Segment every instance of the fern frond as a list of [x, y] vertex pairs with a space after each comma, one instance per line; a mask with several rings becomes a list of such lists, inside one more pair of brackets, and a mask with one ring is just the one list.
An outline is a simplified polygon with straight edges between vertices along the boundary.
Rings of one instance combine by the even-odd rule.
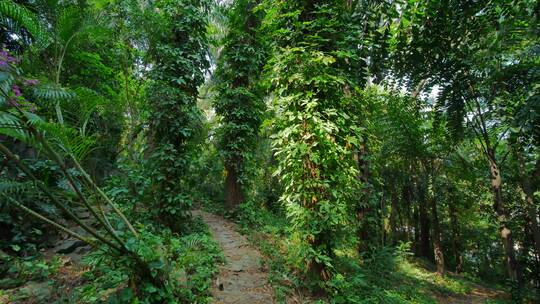
[[96, 148], [96, 141], [94, 136], [87, 136], [81, 135], [78, 131], [63, 124], [48, 122], [45, 121], [35, 114], [30, 112], [23, 112], [25, 116], [25, 122], [22, 122], [19, 117], [9, 112], [0, 112], [0, 134], [20, 141], [37, 148], [40, 148], [40, 144], [29, 130], [27, 124], [33, 127], [41, 133], [45, 139], [51, 143], [56, 149], [68, 155], [72, 155], [80, 160], [84, 159], [88, 154]]
[[14, 78], [12, 74], [1, 70], [0, 75], [0, 107], [2, 107], [6, 105], [6, 101], [7, 101], [6, 97], [11, 89], [14, 82]]
[[204, 241], [202, 236], [198, 234], [190, 234], [192, 235], [188, 235], [182, 238], [182, 240], [187, 248], [192, 249], [194, 249], [201, 245], [203, 242]]
[[45, 138], [59, 150], [68, 155], [73, 155], [76, 159], [81, 160], [85, 158], [88, 154], [96, 148], [96, 141], [94, 136], [83, 136], [78, 131], [63, 124], [41, 121], [39, 123], [39, 129], [43, 134]]
[[36, 98], [48, 101], [69, 100], [75, 98], [76, 94], [72, 91], [66, 88], [49, 84], [36, 87], [34, 87], [33, 94]]
[[93, 114], [99, 111], [108, 102], [102, 96], [93, 90], [88, 88], [80, 87], [73, 90], [77, 96], [76, 103], [71, 107], [65, 109], [70, 115], [74, 117], [74, 121], [81, 126], [81, 133], [84, 134], [86, 133], [86, 127], [91, 118]]
[[22, 194], [29, 193], [37, 191], [33, 182], [29, 181], [22, 182], [18, 181], [8, 180], [2, 179], [4, 180], [0, 180], [0, 193], [9, 194]]

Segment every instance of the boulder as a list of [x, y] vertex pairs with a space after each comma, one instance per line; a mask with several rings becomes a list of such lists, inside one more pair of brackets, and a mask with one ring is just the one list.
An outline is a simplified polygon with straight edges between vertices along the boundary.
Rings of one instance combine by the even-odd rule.
[[80, 240], [76, 239], [68, 239], [64, 241], [63, 241], [54, 248], [54, 252], [62, 254], [67, 254], [71, 253], [77, 249], [79, 247], [86, 245], [86, 243]]
[[45, 303], [44, 300], [49, 299], [52, 293], [52, 288], [50, 287], [48, 282], [39, 282], [29, 281], [24, 287], [20, 288], [17, 294], [17, 298], [31, 298], [36, 300], [40, 303]]

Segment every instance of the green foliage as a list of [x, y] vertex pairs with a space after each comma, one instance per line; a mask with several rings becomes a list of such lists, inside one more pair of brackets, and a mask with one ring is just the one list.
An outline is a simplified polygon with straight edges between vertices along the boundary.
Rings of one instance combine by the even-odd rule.
[[41, 100], [45, 102], [49, 101], [66, 100], [72, 99], [76, 96], [74, 93], [65, 88], [59, 87], [52, 85], [43, 85], [34, 88], [33, 93], [36, 99]]
[[[59, 261], [45, 262], [35, 256], [53, 240], [50, 224], [97, 247], [87, 258], [88, 272], [74, 292], [60, 299], [38, 299], [43, 302], [176, 303], [209, 303], [216, 263], [224, 260], [200, 219], [191, 219], [189, 209], [199, 206], [234, 218], [262, 253], [278, 303], [290, 299], [318, 303], [427, 303], [486, 300], [493, 302], [536, 300], [533, 294], [540, 281], [539, 255], [540, 132], [538, 3], [530, 0], [488, 1], [408, 1], [288, 0], [24, 1], [0, 0], [0, 19], [3, 48], [0, 61], [0, 284], [18, 287], [29, 279], [57, 287]], [[21, 301], [24, 294], [13, 291], [0, 291], [0, 301]], [[509, 290], [509, 294], [477, 285], [484, 282]], [[81, 206], [92, 216], [80, 222]]]
[[[27, 31], [36, 42], [42, 46], [46, 44], [49, 37], [46, 28], [38, 19], [35, 14], [22, 5], [10, 0], [2, 0], [0, 3], [0, 21], [5, 29], [6, 27], [11, 34], [19, 35], [24, 37], [25, 33], [23, 30]], [[8, 37], [1, 38], [5, 41]]]
[[[57, 273], [61, 265], [61, 260], [57, 257], [49, 261], [45, 261], [40, 259], [35, 256], [31, 256], [22, 258], [11, 257], [2, 253], [1, 260], [2, 272], [7, 274], [3, 281], [6, 282], [9, 280], [17, 280], [28, 281], [32, 280], [39, 281], [45, 279], [47, 279]], [[6, 288], [1, 282], [0, 284], [2, 288]]]
[[217, 213], [222, 213], [224, 210], [224, 192], [223, 172], [224, 170], [223, 163], [218, 151], [212, 142], [206, 142], [207, 148], [199, 152], [198, 156], [191, 159], [190, 166], [190, 176], [188, 176], [188, 183], [194, 202], [199, 203], [212, 212]]
[[201, 131], [201, 114], [196, 105], [198, 90], [204, 79], [204, 71], [208, 66], [205, 50], [207, 18], [202, 14], [208, 7], [208, 1], [190, 0], [180, 1], [159, 1], [156, 6], [159, 10], [157, 28], [150, 51], [156, 63], [150, 74], [152, 81], [147, 91], [150, 116], [149, 152], [151, 156], [148, 166], [153, 180], [151, 188], [154, 193], [154, 204], [156, 208], [156, 217], [166, 225], [180, 230], [178, 217], [185, 219], [192, 200], [185, 194], [182, 179], [184, 172], [188, 165], [190, 153], [194, 147], [194, 140]]
[[[85, 274], [85, 278], [93, 282], [77, 289], [82, 303], [91, 303], [110, 295], [108, 301], [115, 303], [124, 303], [129, 300], [139, 303], [153, 303], [160, 302], [175, 303], [180, 302], [195, 303], [206, 303], [210, 300], [209, 291], [213, 276], [217, 271], [215, 264], [222, 259], [221, 253], [215, 242], [211, 240], [208, 231], [202, 230], [180, 238], [174, 235], [170, 231], [162, 230], [157, 234], [150, 229], [140, 229], [141, 239], [128, 241], [128, 246], [142, 258], [150, 266], [151, 276], [156, 278], [160, 273], [167, 275], [169, 284], [160, 289], [147, 282], [140, 282], [135, 285], [138, 290], [133, 290], [125, 286], [129, 278], [140, 274], [141, 269], [126, 259], [110, 259], [105, 251], [97, 251], [85, 257], [86, 262], [93, 270]], [[110, 293], [111, 288], [118, 291], [114, 293]]]
[[51, 43], [46, 48], [30, 49], [22, 59], [21, 65], [27, 74], [39, 79], [39, 83], [24, 91], [26, 97], [38, 106], [40, 115], [47, 120], [55, 120], [95, 139], [99, 142], [83, 161], [83, 165], [99, 182], [110, 172], [119, 149], [118, 145], [125, 119], [123, 113], [125, 105], [118, 93], [123, 89], [120, 84], [122, 80], [119, 75], [123, 67], [117, 60], [118, 44], [119, 35], [114, 32], [113, 23], [109, 15], [94, 7], [94, 2], [86, 3], [72, 1], [39, 1], [34, 6], [42, 22], [47, 24], [52, 37]]
[[[264, 109], [264, 105], [258, 80], [265, 61], [265, 49], [257, 33], [261, 20], [261, 13], [253, 11], [258, 1], [244, 0], [234, 2], [228, 10], [228, 32], [221, 42], [223, 46], [218, 59], [218, 66], [214, 74], [216, 85], [216, 95], [213, 102], [213, 106], [216, 112], [220, 117], [220, 125], [216, 131], [219, 138], [218, 143], [218, 149], [223, 158], [227, 176], [243, 189], [248, 182], [249, 169], [245, 166], [253, 156], [254, 149]], [[228, 208], [233, 208], [241, 201], [230, 201]], [[226, 192], [231, 192], [230, 185], [227, 186]], [[239, 200], [231, 198], [227, 200]], [[240, 191], [245, 192], [245, 188]]]
[[[360, 132], [354, 113], [345, 113], [355, 104], [355, 85], [349, 81], [347, 70], [340, 67], [352, 55], [339, 47], [344, 44], [347, 33], [342, 30], [348, 27], [347, 8], [343, 2], [337, 1], [315, 7], [292, 1], [267, 3], [270, 11], [265, 20], [265, 26], [271, 30], [268, 38], [276, 41], [272, 58], [268, 66], [269, 77], [274, 87], [274, 102], [276, 117], [273, 123], [274, 132], [273, 142], [279, 166], [275, 174], [280, 177], [284, 190], [281, 200], [285, 205], [291, 221], [292, 242], [296, 248], [293, 253], [296, 265], [305, 271], [314, 273], [324, 280], [329, 279], [333, 264], [334, 250], [350, 242], [354, 225], [351, 215], [358, 173], [353, 157], [354, 150], [358, 148]], [[291, 22], [292, 27], [284, 27]]]

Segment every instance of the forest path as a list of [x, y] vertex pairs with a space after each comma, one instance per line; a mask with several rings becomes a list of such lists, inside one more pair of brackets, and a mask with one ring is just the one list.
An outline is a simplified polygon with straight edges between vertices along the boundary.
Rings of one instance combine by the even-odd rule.
[[268, 285], [267, 274], [261, 267], [260, 261], [262, 257], [260, 253], [249, 245], [247, 238], [236, 231], [236, 224], [233, 223], [219, 216], [215, 215], [199, 210], [192, 211], [193, 216], [200, 216], [209, 227], [212, 235], [222, 248], [226, 260], [225, 264], [220, 267], [220, 271], [214, 284], [211, 291], [214, 298], [213, 304], [226, 304], [230, 303], [245, 304], [259, 304], [274, 303], [272, 288]]
[[437, 296], [435, 298], [439, 304], [482, 304], [491, 303], [491, 301], [503, 300], [510, 301], [509, 297], [504, 292], [477, 285], [472, 288], [472, 290], [465, 295], [456, 295], [447, 297]]

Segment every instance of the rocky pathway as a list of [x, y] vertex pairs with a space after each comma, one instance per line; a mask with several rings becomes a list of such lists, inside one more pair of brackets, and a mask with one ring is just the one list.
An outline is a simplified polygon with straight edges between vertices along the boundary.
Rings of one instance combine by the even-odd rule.
[[245, 236], [241, 235], [235, 229], [237, 225], [219, 216], [197, 210], [192, 212], [194, 216], [201, 216], [205, 223], [208, 225], [213, 236], [222, 248], [226, 259], [226, 263], [220, 267], [220, 271], [212, 288], [212, 293], [215, 304], [226, 304], [230, 303], [243, 304], [253, 304], [274, 303], [272, 290], [267, 281], [267, 273], [262, 269], [260, 261], [261, 257], [260, 253], [255, 249], [250, 246]]

